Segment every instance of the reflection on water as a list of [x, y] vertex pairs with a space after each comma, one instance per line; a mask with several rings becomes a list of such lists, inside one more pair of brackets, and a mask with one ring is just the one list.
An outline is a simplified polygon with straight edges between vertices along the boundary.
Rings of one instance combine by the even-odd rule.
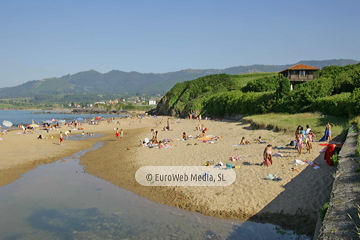
[[209, 217], [156, 203], [136, 195], [126, 190], [113, 185], [106, 181], [85, 173], [78, 159], [82, 155], [88, 151], [101, 147], [102, 143], [97, 143], [92, 149], [80, 152], [62, 161], [40, 166], [36, 169], [26, 174], [20, 179], [0, 189], [0, 239], [11, 239], [15, 240], [26, 239], [144, 239], [307, 239], [306, 237], [293, 235], [289, 232], [285, 232], [273, 225], [256, 223], [234, 221]]

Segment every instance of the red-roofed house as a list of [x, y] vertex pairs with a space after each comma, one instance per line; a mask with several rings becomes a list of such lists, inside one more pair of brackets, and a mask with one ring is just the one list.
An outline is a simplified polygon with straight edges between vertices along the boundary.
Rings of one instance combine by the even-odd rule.
[[315, 67], [302, 64], [297, 64], [284, 70], [279, 72], [279, 74], [281, 74], [289, 79], [291, 83], [291, 88], [293, 88], [293, 85], [315, 79], [314, 72], [320, 70], [320, 68]]
[[297, 64], [284, 70], [279, 72], [279, 74], [281, 74], [288, 78], [291, 81], [309, 81], [314, 79], [314, 72], [320, 70], [320, 68], [310, 66], [302, 64]]

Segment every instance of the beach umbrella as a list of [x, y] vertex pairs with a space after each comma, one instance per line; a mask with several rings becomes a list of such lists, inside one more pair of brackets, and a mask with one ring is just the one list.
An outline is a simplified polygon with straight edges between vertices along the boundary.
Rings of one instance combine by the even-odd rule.
[[100, 120], [102, 118], [100, 117], [95, 117], [96, 120]]
[[51, 121], [56, 122], [59, 120], [53, 118], [54, 119], [49, 120]]
[[78, 118], [75, 119], [79, 121], [85, 120], [83, 118], [80, 117]]
[[33, 127], [35, 128], [40, 126], [37, 124], [33, 124], [35, 123], [31, 124], [28, 126]]
[[8, 127], [14, 126], [13, 125], [13, 123], [9, 121], [5, 120], [1, 123], [5, 126]]
[[45, 121], [43, 121], [43, 123], [50, 124], [54, 123], [53, 122], [49, 120]]

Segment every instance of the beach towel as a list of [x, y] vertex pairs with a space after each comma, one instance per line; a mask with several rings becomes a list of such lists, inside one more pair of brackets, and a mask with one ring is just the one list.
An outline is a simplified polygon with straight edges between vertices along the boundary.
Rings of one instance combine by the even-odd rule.
[[282, 146], [276, 146], [278, 147], [273, 147], [279, 149], [284, 149], [286, 147]]
[[327, 126], [325, 129], [324, 135], [319, 141], [319, 142], [326, 141], [327, 141], [327, 140], [329, 136], [329, 131]]
[[274, 153], [273, 156], [278, 156], [282, 157], [284, 155], [280, 153]]
[[335, 152], [335, 146], [337, 145], [333, 144], [332, 144], [328, 145], [328, 146], [325, 151], [324, 158], [330, 167], [331, 166], [333, 165], [333, 163], [331, 159], [332, 155], [333, 156]]
[[295, 159], [294, 161], [294, 165], [298, 165], [298, 164], [302, 165], [306, 163], [305, 162], [301, 160]]
[[197, 138], [197, 140], [211, 140], [213, 138], [209, 137], [205, 137], [201, 138]]

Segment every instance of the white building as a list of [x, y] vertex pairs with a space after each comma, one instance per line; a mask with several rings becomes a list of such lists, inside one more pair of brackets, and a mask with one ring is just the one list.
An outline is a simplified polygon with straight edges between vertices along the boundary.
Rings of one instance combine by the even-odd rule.
[[156, 100], [154, 100], [150, 99], [149, 101], [149, 105], [156, 105], [156, 103], [157, 105]]

